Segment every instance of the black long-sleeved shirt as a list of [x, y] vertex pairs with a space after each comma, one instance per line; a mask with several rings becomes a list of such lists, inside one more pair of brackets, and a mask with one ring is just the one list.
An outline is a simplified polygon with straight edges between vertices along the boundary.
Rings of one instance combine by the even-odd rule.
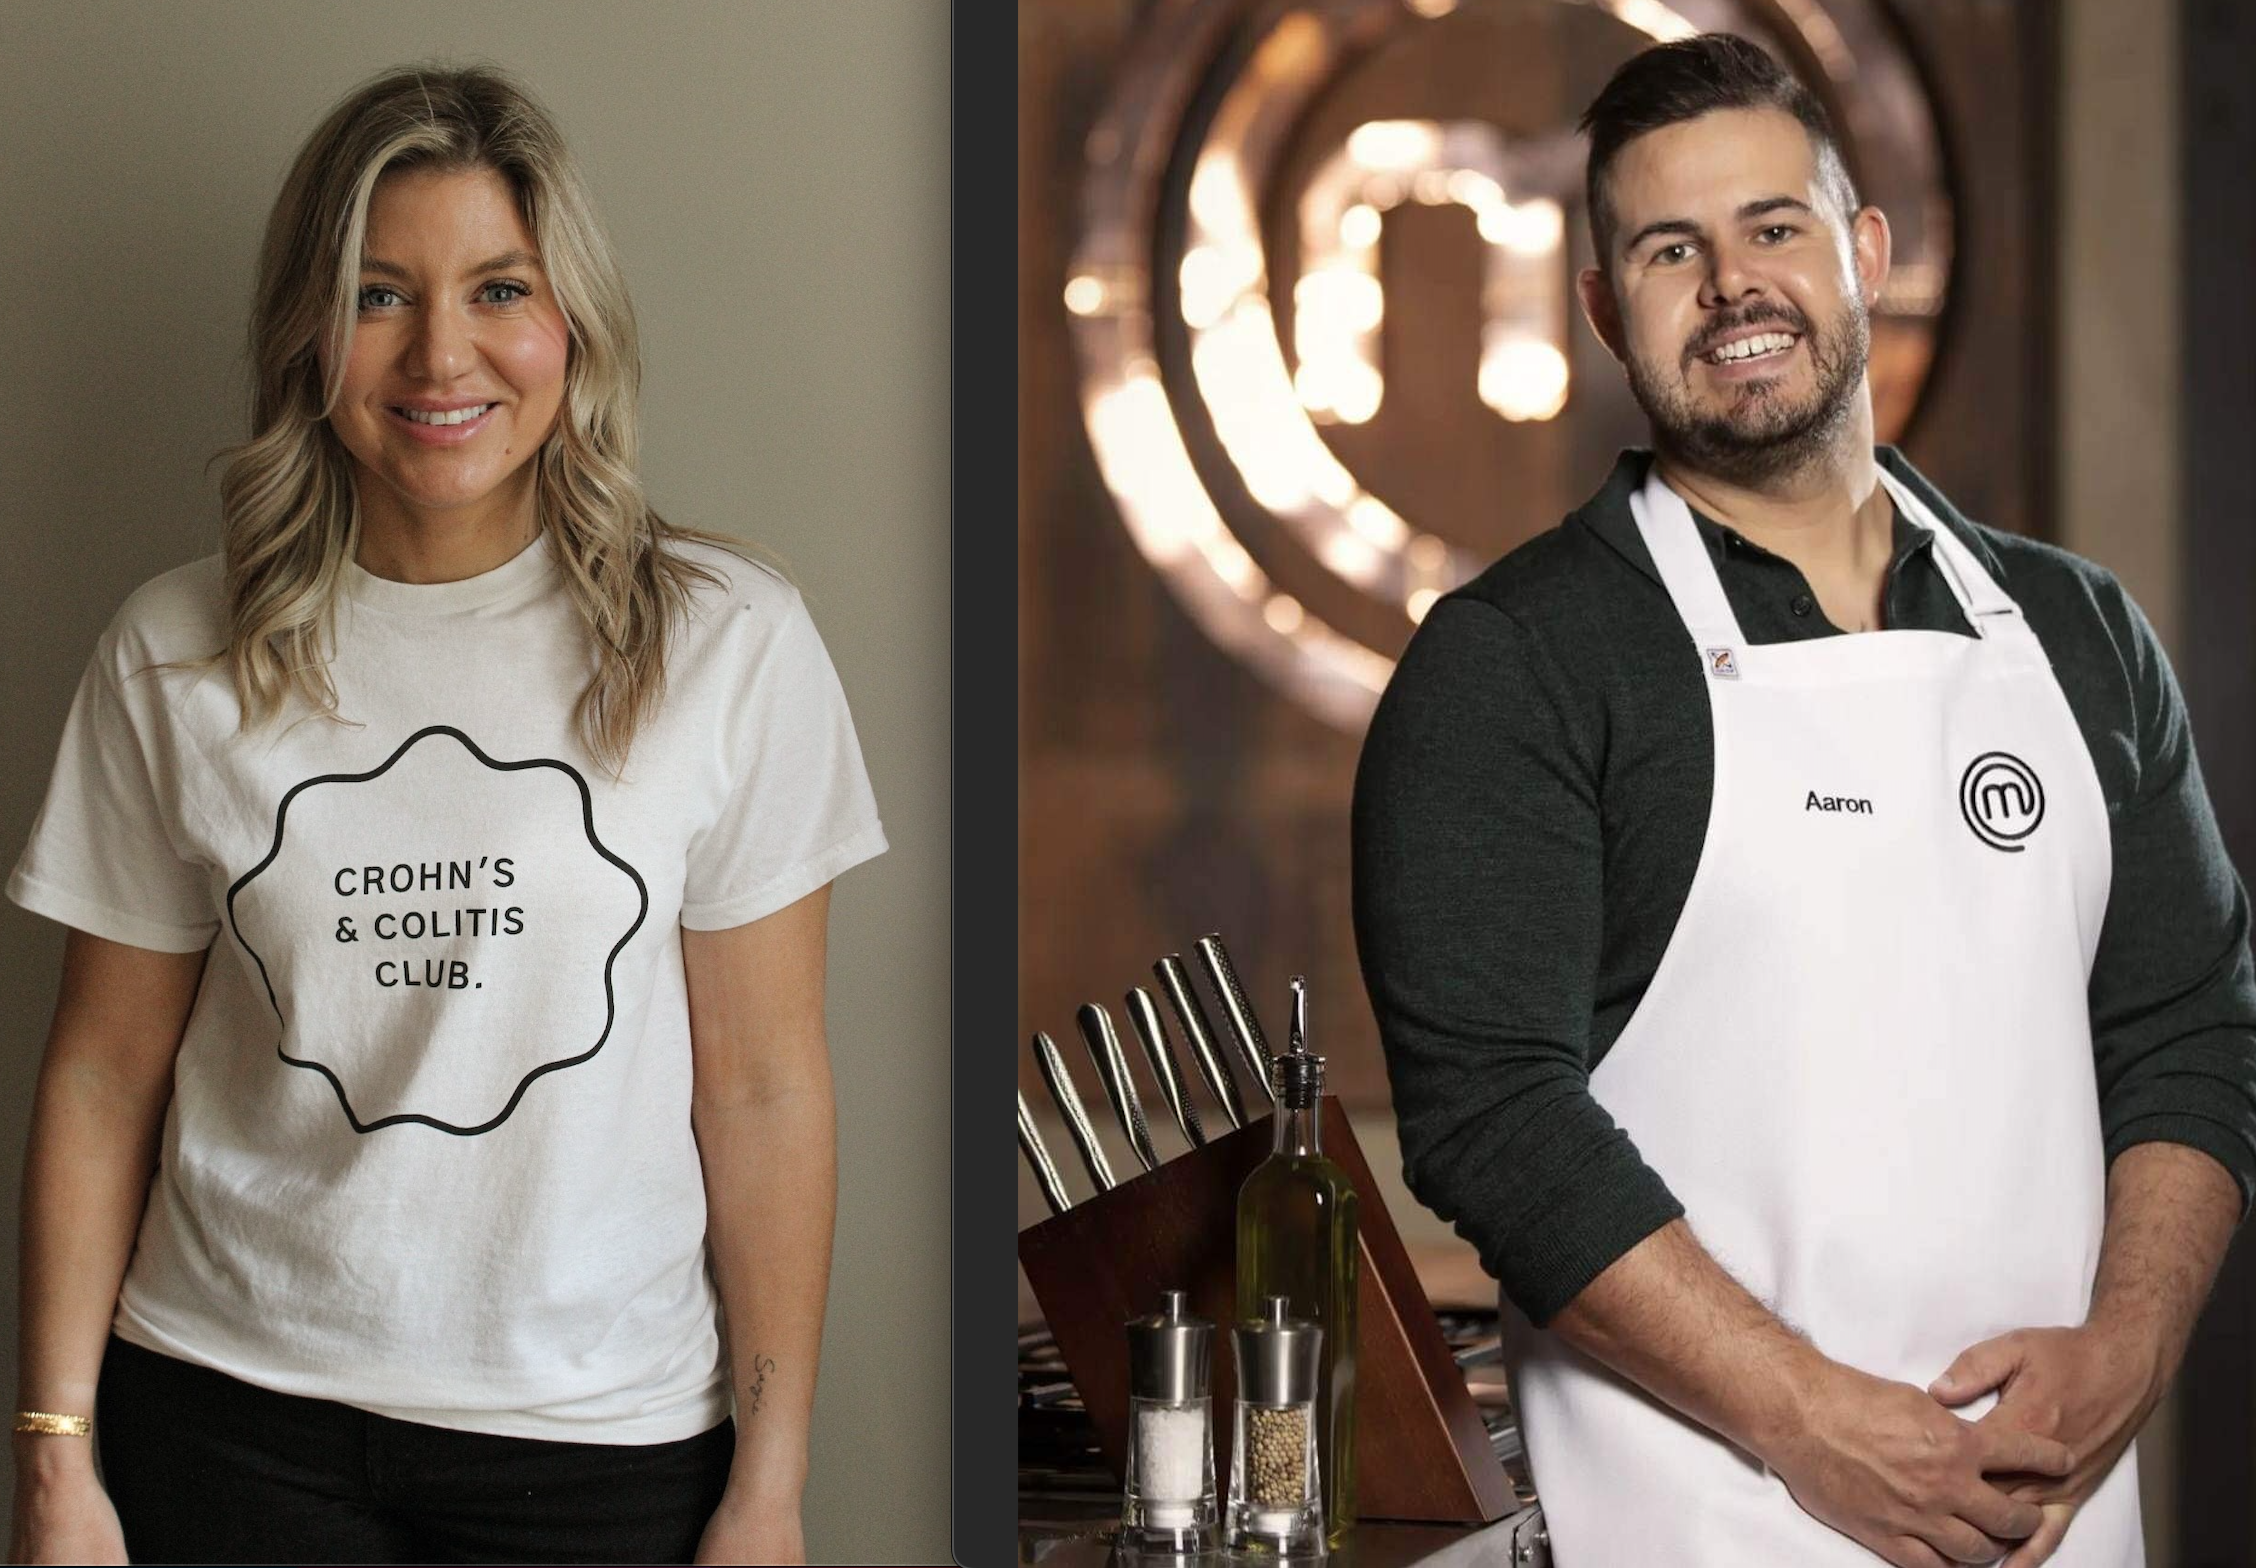
[[[1593, 500], [1431, 608], [1378, 707], [1361, 759], [1353, 809], [1355, 926], [1361, 962], [1384, 1042], [1409, 1188], [1469, 1240], [1517, 1306], [1542, 1324], [1615, 1259], [1683, 1209], [1588, 1090], [1588, 1075], [1619, 1036], [1653, 976], [1687, 897], [1708, 822], [1714, 739], [1701, 666], [1629, 511], [1650, 457], [1627, 452]], [[2109, 811], [2114, 873], [2089, 993], [2106, 1157], [2145, 1140], [2185, 1143], [2213, 1156], [2256, 1193], [2256, 977], [2247, 897], [2225, 853], [2199, 772], [2182, 698], [2152, 628], [2109, 572], [2056, 547], [1967, 522], [1892, 448], [1879, 455], [1960, 536], [2021, 607], [2050, 661], [2090, 751]], [[1694, 514], [1749, 643], [1836, 635], [1794, 564]], [[1931, 536], [1899, 516], [1882, 606], [1887, 626], [1973, 634], [1933, 559]]]

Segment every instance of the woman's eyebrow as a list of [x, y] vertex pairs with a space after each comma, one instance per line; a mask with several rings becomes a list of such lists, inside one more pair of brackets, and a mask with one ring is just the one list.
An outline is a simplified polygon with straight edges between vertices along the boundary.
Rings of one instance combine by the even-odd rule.
[[470, 270], [480, 273], [508, 269], [528, 267], [538, 268], [540, 264], [538, 257], [531, 252], [523, 249], [513, 249], [478, 265]]
[[[541, 265], [537, 255], [522, 249], [513, 249], [474, 266], [468, 270], [473, 273], [483, 273], [514, 268], [529, 267], [537, 268]], [[408, 269], [377, 257], [364, 257], [360, 267], [361, 272], [402, 279], [409, 277]]]

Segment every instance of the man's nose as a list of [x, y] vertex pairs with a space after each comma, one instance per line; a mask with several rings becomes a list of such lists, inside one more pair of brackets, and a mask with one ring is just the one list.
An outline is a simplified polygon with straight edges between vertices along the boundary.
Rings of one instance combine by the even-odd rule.
[[1701, 303], [1710, 308], [1724, 308], [1761, 295], [1766, 291], [1766, 284], [1742, 246], [1727, 244], [1714, 247], [1709, 253], [1709, 264], [1702, 277]]

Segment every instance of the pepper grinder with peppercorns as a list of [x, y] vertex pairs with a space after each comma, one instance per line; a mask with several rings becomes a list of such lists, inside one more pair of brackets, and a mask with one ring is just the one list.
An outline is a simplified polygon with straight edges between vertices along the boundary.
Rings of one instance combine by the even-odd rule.
[[1226, 1512], [1229, 1544], [1236, 1550], [1287, 1556], [1321, 1556], [1325, 1539], [1315, 1415], [1323, 1331], [1316, 1323], [1288, 1318], [1285, 1296], [1265, 1297], [1261, 1318], [1243, 1323], [1232, 1331], [1237, 1364], [1232, 1460]]

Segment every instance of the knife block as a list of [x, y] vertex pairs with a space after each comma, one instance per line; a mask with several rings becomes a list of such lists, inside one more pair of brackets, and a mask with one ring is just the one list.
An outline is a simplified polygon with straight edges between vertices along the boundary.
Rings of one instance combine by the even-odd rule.
[[[1265, 1116], [1018, 1233], [1020, 1261], [1090, 1416], [1107, 1463], [1121, 1476], [1128, 1443], [1127, 1321], [1157, 1311], [1162, 1289], [1182, 1288], [1192, 1309], [1216, 1323], [1212, 1382], [1216, 1475], [1228, 1475], [1236, 1366], [1228, 1332], [1235, 1319], [1235, 1220], [1238, 1189], [1271, 1149], [1272, 1120]], [[1513, 1492], [1338, 1100], [1325, 1095], [1319, 1105], [1321, 1147], [1347, 1173], [1358, 1194], [1359, 1270], [1355, 1432], [1359, 1518], [1453, 1523], [1492, 1522], [1515, 1508]]]

